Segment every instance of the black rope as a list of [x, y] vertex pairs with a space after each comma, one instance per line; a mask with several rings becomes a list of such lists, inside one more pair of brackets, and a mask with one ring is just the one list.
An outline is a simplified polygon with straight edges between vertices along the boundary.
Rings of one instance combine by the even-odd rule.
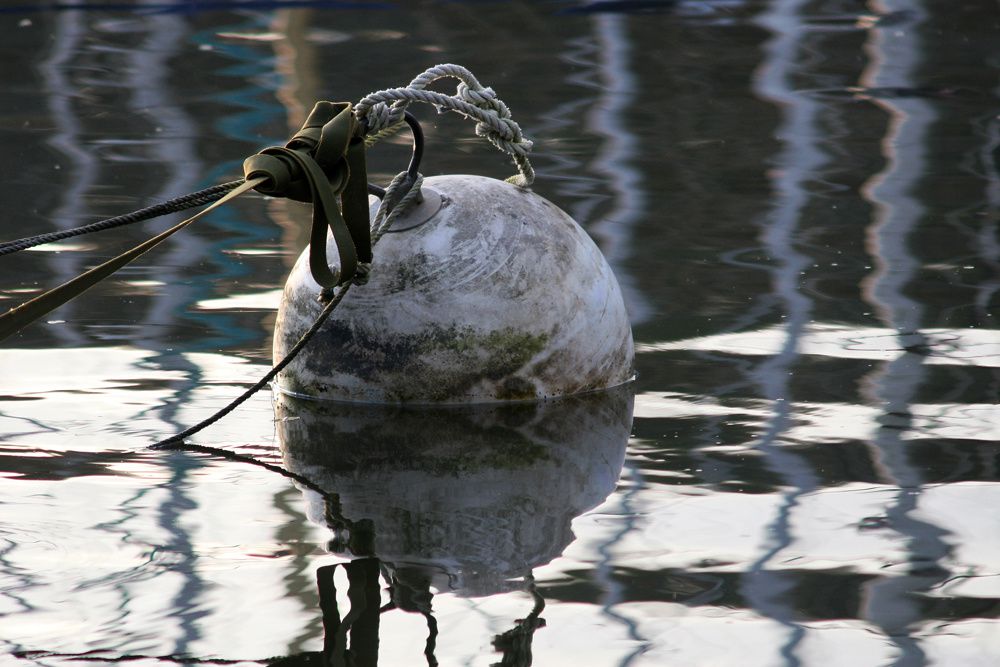
[[[129, 213], [117, 216], [79, 227], [2, 242], [0, 242], [0, 256], [11, 254], [49, 243], [144, 221], [161, 216], [214, 202], [236, 187], [243, 183], [244, 178], [214, 186]], [[386, 190], [369, 182], [368, 192], [382, 199]]]
[[407, 171], [407, 178], [409, 183], [413, 183], [419, 175], [419, 168], [423, 157], [425, 141], [421, 125], [415, 116], [407, 110], [404, 114], [404, 120], [411, 130], [413, 143], [411, 156]]
[[274, 658], [266, 659], [244, 660], [216, 658], [199, 658], [186, 655], [145, 655], [127, 654], [119, 656], [110, 656], [106, 650], [97, 649], [81, 653], [63, 653], [41, 650], [16, 651], [11, 654], [17, 659], [34, 661], [42, 659], [57, 658], [64, 658], [76, 661], [101, 663], [105, 664], [144, 661], [153, 661], [186, 665], [235, 665], [253, 662], [265, 665], [273, 664]]
[[[321, 327], [355, 282], [362, 282], [366, 280], [367, 272], [360, 274], [353, 280], [331, 290], [325, 290], [322, 294], [325, 306], [313, 324], [301, 337], [280, 362], [245, 392], [211, 416], [175, 435], [150, 445], [150, 449], [159, 450], [178, 450], [199, 451], [226, 457], [225, 450], [184, 443], [186, 438], [203, 430], [226, 416], [271, 382], [290, 363]], [[418, 120], [410, 113], [406, 112], [404, 119], [411, 129], [413, 140], [412, 154], [407, 171], [407, 180], [411, 186], [419, 175], [418, 171], [424, 150], [424, 136]], [[385, 191], [368, 183], [369, 193], [378, 190], [384, 199]], [[398, 202], [389, 202], [393, 206]]]
[[[410, 189], [420, 175], [419, 170], [424, 153], [425, 139], [422, 127], [416, 117], [407, 110], [404, 114], [404, 123], [409, 127], [412, 137], [412, 153], [406, 171], [406, 179], [398, 190], [404, 194]], [[399, 201], [389, 201], [388, 205], [393, 208]], [[379, 199], [385, 199], [385, 189], [383, 191]], [[418, 203], [423, 200], [418, 199]]]
[[48, 233], [0, 243], [0, 256], [11, 254], [41, 245], [81, 235], [105, 230], [127, 225], [214, 202], [244, 182], [243, 178], [214, 186], [129, 213], [71, 229]]
[[161, 449], [176, 450], [180, 449], [191, 452], [209, 454], [226, 460], [254, 465], [288, 478], [317, 493], [325, 500], [329, 500], [331, 494], [308, 478], [278, 465], [262, 461], [249, 455], [242, 454], [226, 449], [189, 443], [180, 443], [184, 446], [172, 445]]
[[348, 282], [336, 290], [319, 315], [314, 323], [288, 352], [285, 357], [257, 382], [238, 397], [211, 416], [175, 435], [150, 445], [150, 449], [159, 450], [189, 450], [199, 451], [199, 446], [190, 445], [184, 442], [186, 438], [217, 422], [270, 383], [295, 357], [321, 327], [336, 307], [343, 299], [353, 282]]

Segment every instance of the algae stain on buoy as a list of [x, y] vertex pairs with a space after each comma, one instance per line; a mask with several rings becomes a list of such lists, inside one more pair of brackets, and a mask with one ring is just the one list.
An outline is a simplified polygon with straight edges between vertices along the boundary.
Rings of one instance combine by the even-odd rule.
[[[452, 175], [425, 178], [423, 190], [427, 204], [401, 215], [377, 245], [369, 282], [354, 286], [313, 339], [278, 376], [278, 387], [286, 393], [317, 398], [378, 403], [469, 403], [543, 399], [615, 387], [633, 378], [633, 339], [621, 291], [608, 263], [583, 229], [558, 207], [528, 190], [497, 180], [478, 176]], [[296, 263], [285, 286], [274, 333], [274, 361], [281, 360], [321, 313], [320, 286], [311, 278], [306, 251]], [[330, 257], [337, 255], [329, 238]]]

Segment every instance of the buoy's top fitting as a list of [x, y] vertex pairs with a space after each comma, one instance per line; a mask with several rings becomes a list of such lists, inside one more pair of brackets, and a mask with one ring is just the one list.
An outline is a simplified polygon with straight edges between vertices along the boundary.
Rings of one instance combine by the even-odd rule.
[[444, 199], [440, 193], [432, 188], [425, 186], [420, 189], [420, 199], [418, 204], [394, 220], [387, 233], [396, 233], [411, 230], [425, 223], [433, 218], [442, 207]]

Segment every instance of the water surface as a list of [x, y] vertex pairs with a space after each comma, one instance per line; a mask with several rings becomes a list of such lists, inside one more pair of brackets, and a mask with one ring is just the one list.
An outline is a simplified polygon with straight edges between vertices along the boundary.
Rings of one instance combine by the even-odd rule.
[[[617, 272], [634, 323], [638, 374], [632, 393], [544, 408], [434, 415], [400, 410], [316, 411], [262, 394], [192, 440], [283, 466], [315, 482], [314, 489], [265, 469], [199, 454], [149, 452], [144, 447], [213, 413], [267, 371], [275, 309], [285, 275], [307, 239], [308, 208], [252, 195], [211, 215], [111, 279], [5, 343], [0, 360], [0, 643], [11, 664], [80, 665], [128, 659], [133, 664], [300, 664], [350, 648], [357, 664], [401, 665], [993, 665], [1000, 661], [1000, 322], [1000, 15], [994, 2], [679, 0], [659, 3], [446, 3], [223, 8], [152, 2], [73, 9], [30, 4], [0, 7], [0, 32], [6, 40], [0, 108], [3, 239], [72, 227], [240, 176], [244, 157], [286, 140], [316, 99], [357, 99], [374, 89], [400, 85], [436, 62], [462, 63], [497, 90], [535, 143], [536, 191], [570, 212], [596, 240]], [[106, 259], [169, 224], [160, 220], [0, 258], [0, 307], [11, 306]], [[417, 108], [429, 140], [423, 172], [509, 176], [513, 169], [458, 119]], [[386, 144], [372, 152], [372, 179], [384, 183], [404, 165], [407, 149]]]

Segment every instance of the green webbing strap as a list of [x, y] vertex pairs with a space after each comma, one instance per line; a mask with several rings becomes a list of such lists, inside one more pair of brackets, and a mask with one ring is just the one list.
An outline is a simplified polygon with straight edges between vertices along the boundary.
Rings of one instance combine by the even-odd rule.
[[[356, 275], [358, 262], [370, 262], [372, 258], [367, 197], [367, 182], [363, 139], [350, 103], [318, 102], [300, 130], [284, 147], [269, 147], [244, 161], [244, 171], [247, 179], [260, 177], [266, 180], [257, 188], [260, 193], [313, 203], [309, 261], [312, 276], [321, 287], [330, 288], [350, 281]], [[339, 275], [332, 272], [327, 261], [326, 242], [327, 228], [331, 231], [338, 250], [340, 269]], [[342, 203], [339, 208], [336, 200], [338, 195]]]
[[167, 238], [195, 221], [210, 211], [262, 183], [264, 179], [249, 179], [223, 197], [191, 217], [124, 253], [90, 270], [71, 280], [36, 297], [0, 315], [0, 341], [1, 341], [75, 297], [145, 253]]
[[350, 143], [346, 156], [350, 176], [341, 197], [342, 210], [356, 247], [359, 261], [369, 263], [373, 260], [368, 195], [366, 160], [366, 147], [363, 137], [354, 137]]
[[[197, 214], [111, 260], [0, 315], [0, 342], [8, 337], [101, 281], [210, 211], [251, 189], [270, 195], [281, 196], [313, 203], [313, 221], [310, 244], [310, 266], [313, 277], [322, 287], [327, 288], [346, 283], [356, 275], [358, 262], [371, 262], [372, 256], [367, 197], [367, 180], [362, 132], [349, 103], [318, 102], [300, 131], [283, 147], [270, 147], [244, 162], [245, 182]], [[341, 266], [339, 275], [331, 272], [326, 255], [326, 229], [331, 231], [337, 246]]]

